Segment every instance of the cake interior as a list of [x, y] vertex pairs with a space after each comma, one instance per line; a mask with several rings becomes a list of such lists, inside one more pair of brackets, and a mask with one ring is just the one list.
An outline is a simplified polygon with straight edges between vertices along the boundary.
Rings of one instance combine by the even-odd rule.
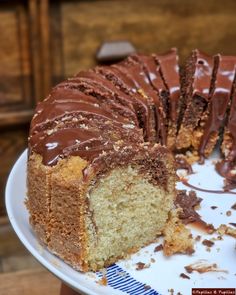
[[[87, 256], [89, 268], [94, 269], [105, 266], [130, 253], [135, 251], [144, 245], [153, 241], [155, 237], [161, 234], [165, 226], [169, 211], [172, 207], [173, 203], [173, 190], [169, 194], [165, 189], [160, 186], [154, 186], [149, 180], [139, 173], [138, 169], [130, 165], [126, 167], [119, 167], [114, 169], [105, 177], [101, 179], [88, 195], [90, 207], [90, 211], [92, 212], [93, 220], [88, 216], [86, 221], [89, 236], [88, 240]], [[97, 226], [95, 231], [93, 222]]]

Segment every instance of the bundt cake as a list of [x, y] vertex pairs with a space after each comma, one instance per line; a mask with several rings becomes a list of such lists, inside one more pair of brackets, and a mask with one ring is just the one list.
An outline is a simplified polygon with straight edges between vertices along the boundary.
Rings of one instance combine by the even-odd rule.
[[219, 172], [233, 183], [236, 182], [235, 172], [236, 154], [235, 114], [236, 104], [235, 77], [236, 57], [217, 55], [212, 57], [195, 49], [180, 71], [177, 50], [172, 49], [164, 55], [151, 55], [133, 54], [122, 62], [109, 66], [98, 66], [93, 69], [83, 71], [54, 87], [48, 97], [38, 105], [30, 126], [28, 167], [27, 176], [28, 196], [26, 202], [30, 215], [30, 221], [38, 237], [53, 252], [75, 268], [82, 271], [95, 270], [102, 268], [154, 241], [157, 236], [168, 232], [167, 224], [174, 208], [176, 176], [174, 154], [189, 152], [197, 159], [202, 160], [210, 155], [218, 140], [223, 140], [221, 147], [223, 158], [217, 165]]

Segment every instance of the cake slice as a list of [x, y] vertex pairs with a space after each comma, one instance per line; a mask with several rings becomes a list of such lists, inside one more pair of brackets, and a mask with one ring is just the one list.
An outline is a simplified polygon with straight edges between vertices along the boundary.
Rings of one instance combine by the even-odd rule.
[[219, 54], [215, 57], [216, 69], [216, 76], [213, 83], [214, 84], [213, 89], [211, 96], [204, 119], [200, 122], [197, 134], [195, 134], [195, 138], [198, 139], [198, 147], [196, 144], [195, 146], [198, 150], [199, 156], [203, 159], [211, 154], [218, 140], [222, 129], [226, 119], [226, 116], [235, 86], [233, 82], [235, 74], [236, 58], [232, 56], [223, 56]]
[[97, 67], [95, 70], [105, 77], [107, 79], [113, 83], [116, 87], [125, 93], [130, 97], [133, 102], [140, 124], [143, 128], [144, 132], [144, 137], [145, 141], [149, 141], [154, 142], [156, 141], [156, 124], [154, 108], [155, 107], [153, 103], [141, 90], [137, 85], [134, 80], [132, 76], [124, 67], [118, 66], [113, 65], [108, 67]]
[[142, 96], [147, 98], [148, 102], [153, 105], [155, 126], [156, 130], [156, 135], [153, 142], [158, 142], [162, 144], [162, 145], [166, 145], [167, 137], [167, 132], [166, 128], [167, 120], [165, 112], [165, 107], [163, 104], [158, 92], [156, 92], [151, 83], [148, 77], [144, 67], [142, 63], [135, 59], [131, 56], [122, 62], [113, 67], [119, 67], [127, 75], [131, 76], [135, 85], [136, 91], [142, 95]]
[[[175, 144], [178, 125], [177, 127], [180, 110], [180, 78], [179, 59], [176, 48], [172, 48], [170, 51], [162, 55], [153, 55], [156, 61], [160, 68], [159, 69], [162, 79], [168, 92], [168, 96], [166, 95], [164, 89], [164, 97], [168, 97], [168, 104], [169, 108], [168, 115], [168, 128], [167, 145], [171, 150], [175, 150]], [[154, 86], [157, 78], [153, 80]]]
[[[175, 197], [175, 182], [176, 178], [173, 158], [167, 149], [158, 145], [126, 143], [126, 145], [114, 144], [114, 148], [108, 151], [90, 154], [89, 150], [83, 149], [62, 159], [58, 158], [52, 165], [48, 165], [47, 158], [50, 151], [44, 141], [44, 153], [34, 148], [30, 155], [28, 165], [28, 197], [27, 204], [31, 217], [31, 223], [38, 236], [47, 246], [50, 250], [76, 269], [83, 271], [96, 270], [109, 265], [148, 244], [155, 241], [156, 237], [162, 234]], [[56, 151], [63, 154], [62, 150]], [[63, 136], [59, 139], [63, 141]]]
[[181, 108], [180, 113], [181, 118], [180, 127], [177, 138], [176, 143], [176, 148], [180, 150], [190, 148], [192, 147], [192, 142], [194, 138], [193, 133], [195, 129], [198, 125], [199, 121], [207, 107], [210, 97], [213, 73], [214, 64], [213, 57], [207, 55], [203, 53], [198, 50], [194, 50], [191, 56], [188, 60], [185, 67], [185, 73], [183, 89], [183, 99]]
[[[236, 128], [236, 115], [235, 117], [236, 111], [236, 73], [235, 73], [233, 82], [232, 93], [232, 98], [230, 106], [229, 116], [228, 116], [225, 128], [224, 127], [223, 141], [221, 145], [221, 150], [223, 155], [223, 159], [217, 163], [216, 168], [221, 176], [225, 177], [225, 182], [226, 188], [230, 189], [235, 188], [236, 184]], [[235, 70], [236, 72], [236, 66], [234, 63]]]
[[[168, 138], [167, 135], [168, 130], [169, 110], [169, 94], [167, 89], [161, 77], [160, 70], [160, 66], [156, 62], [153, 56], [148, 56], [140, 54], [135, 54], [130, 56], [130, 60], [131, 59], [137, 62], [142, 66], [143, 70], [137, 72], [141, 77], [143, 83], [145, 83], [150, 89], [150, 84], [156, 93], [153, 96], [155, 99], [155, 106], [159, 109], [159, 113], [157, 113], [156, 118], [158, 118], [159, 122], [157, 122], [157, 126], [164, 126], [163, 130], [157, 131], [157, 138], [162, 144], [167, 145]], [[153, 91], [148, 94], [152, 95]]]
[[103, 104], [103, 106], [108, 105], [113, 112], [125, 117], [130, 120], [135, 124], [138, 125], [138, 121], [135, 112], [131, 103], [116, 89], [112, 88], [112, 84], [98, 76], [92, 71], [81, 71], [77, 76], [67, 80], [67, 81], [61, 83], [55, 87], [64, 88], [76, 88], [87, 95], [95, 97], [99, 102]]
[[173, 150], [175, 149], [175, 144], [177, 129], [177, 120], [179, 116], [180, 83], [179, 74], [179, 70], [177, 50], [174, 48], [168, 52], [162, 55], [158, 55], [154, 54], [150, 56], [139, 54], [133, 55], [129, 58], [136, 60], [143, 65], [144, 70], [153, 89], [157, 92], [159, 100], [159, 104], [161, 107], [161, 113], [163, 118], [161, 124], [165, 124], [165, 139], [162, 143], [166, 145]]

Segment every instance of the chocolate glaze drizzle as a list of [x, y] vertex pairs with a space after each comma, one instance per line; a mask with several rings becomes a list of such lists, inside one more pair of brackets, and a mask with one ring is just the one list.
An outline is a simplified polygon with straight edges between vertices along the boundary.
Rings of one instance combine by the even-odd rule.
[[186, 186], [196, 190], [209, 193], [218, 194], [236, 194], [236, 192], [221, 190], [211, 190], [198, 187], [193, 185], [187, 182], [189, 181], [185, 180], [182, 179], [181, 182]]
[[[74, 155], [78, 155], [90, 162], [105, 153], [146, 142], [159, 143], [166, 146], [170, 122], [177, 124], [178, 117], [183, 115], [180, 111], [180, 80], [177, 50], [175, 48], [162, 55], [150, 55], [136, 54], [117, 64], [110, 66], [97, 67], [91, 70], [81, 72], [54, 87], [48, 97], [38, 105], [31, 124], [29, 140], [29, 151], [42, 154], [44, 164], [52, 166], [56, 164], [59, 159]], [[224, 159], [216, 165], [217, 171], [230, 182], [231, 187], [236, 184], [235, 170], [236, 160], [236, 110], [235, 71], [236, 57], [223, 56], [219, 55], [215, 56], [215, 67], [213, 71], [213, 58], [195, 49], [193, 56], [194, 63], [191, 87], [185, 91], [190, 103], [195, 96], [201, 96], [206, 102], [207, 108], [204, 133], [201, 140], [198, 152], [200, 156], [205, 156], [204, 152], [211, 137], [212, 133], [217, 133], [227, 117], [225, 132], [228, 136], [227, 152], [224, 152]], [[191, 166], [179, 158], [177, 164], [192, 173]], [[217, 193], [230, 193], [223, 191], [200, 190]]]
[[179, 59], [177, 53], [177, 49], [173, 47], [170, 51], [165, 54], [161, 55], [154, 55], [154, 57], [159, 66], [159, 70], [164, 82], [166, 87], [168, 90], [170, 94], [170, 117], [173, 122], [176, 122], [178, 113], [178, 106], [180, 94], [180, 86], [179, 71], [179, 67], [178, 63]]
[[198, 50], [195, 50], [196, 58], [195, 71], [194, 75], [193, 90], [193, 95], [198, 95], [205, 98], [208, 101], [209, 97], [211, 82], [213, 71], [213, 58], [210, 56]]

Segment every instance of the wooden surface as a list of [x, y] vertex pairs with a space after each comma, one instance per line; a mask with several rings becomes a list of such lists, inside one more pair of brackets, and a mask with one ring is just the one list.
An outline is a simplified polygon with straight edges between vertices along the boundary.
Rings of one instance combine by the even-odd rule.
[[206, 1], [202, 0], [195, 1], [189, 0], [148, 0], [144, 1], [140, 0], [131, 0], [127, 1], [121, 0], [106, 1], [61, 1], [59, 6], [51, 6], [50, 15], [50, 20], [53, 24], [51, 32], [51, 39], [53, 51], [52, 60], [56, 58], [57, 62], [52, 62], [57, 68], [54, 67], [52, 72], [54, 79], [56, 75], [63, 76], [71, 75], [78, 71], [95, 65], [95, 54], [98, 47], [103, 41], [120, 40], [126, 40], [131, 41], [138, 50], [146, 53], [159, 52], [163, 52], [167, 50], [171, 47], [178, 47], [181, 57], [186, 57], [190, 52], [190, 50], [197, 47], [212, 54], [220, 52], [227, 54], [236, 54], [236, 20], [235, 16], [236, 6], [236, 1], [232, 0], [226, 0], [222, 6], [222, 0], [210, 0]]
[[3, 295], [43, 295], [41, 294], [60, 295], [60, 281], [47, 271], [43, 269], [36, 269], [32, 270], [24, 270], [11, 273], [0, 274], [0, 294]]
[[75, 291], [66, 285], [64, 284], [61, 285], [60, 295], [80, 295], [80, 294], [82, 295], [82, 293], [79, 293]]
[[15, 126], [13, 125], [10, 127], [3, 129], [0, 128], [0, 216], [5, 214], [4, 196], [6, 181], [9, 173], [14, 163], [18, 157], [26, 147], [27, 145], [28, 127], [29, 129], [28, 123], [27, 125]]
[[19, 271], [26, 270], [43, 269], [37, 261], [33, 257], [25, 248], [20, 241], [14, 232], [6, 217], [1, 217], [0, 220], [0, 275], [7, 273], [13, 273]]
[[6, 217], [1, 217], [0, 220], [0, 295], [43, 295], [41, 294], [49, 295], [74, 295], [79, 294], [73, 291], [65, 285], [61, 286], [61, 282], [54, 276], [40, 265], [28, 251], [24, 247], [14, 232]]
[[221, 52], [225, 54], [236, 54], [236, 0], [197, 0], [145, 0], [96, 0], [92, 1], [80, 0], [61, 1], [37, 0], [16, 0], [12, 1], [0, 1], [0, 136], [0, 216], [5, 212], [3, 203], [6, 178], [13, 163], [26, 146], [28, 125], [33, 113], [36, 103], [47, 95], [51, 86], [83, 69], [96, 65], [95, 55], [98, 48], [104, 41], [121, 40], [130, 41], [138, 51], [147, 53], [156, 52], [164, 52], [174, 46], [178, 47], [182, 61], [193, 48], [199, 48], [211, 54]]
[[0, 220], [0, 294], [3, 295], [40, 295], [45, 294], [59, 295], [60, 291], [60, 281], [42, 267], [24, 247], [19, 240], [10, 225], [7, 218], [3, 217]]

